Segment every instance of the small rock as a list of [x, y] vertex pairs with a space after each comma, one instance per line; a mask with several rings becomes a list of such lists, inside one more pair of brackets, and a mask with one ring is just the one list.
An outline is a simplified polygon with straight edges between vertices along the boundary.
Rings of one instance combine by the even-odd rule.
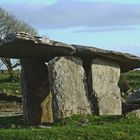
[[51, 128], [51, 126], [39, 125], [37, 125], [36, 128], [47, 129]]
[[134, 92], [129, 94], [126, 101], [128, 103], [139, 104], [140, 106], [140, 89], [139, 89], [135, 91]]
[[114, 62], [107, 59], [95, 58], [97, 59], [93, 59], [91, 66], [91, 72], [89, 73], [89, 77], [91, 77], [91, 92], [92, 96], [91, 98], [93, 105], [94, 114], [101, 115], [121, 115], [122, 113], [122, 106], [121, 95], [120, 90], [118, 86], [118, 82], [120, 77], [120, 69], [118, 65]]
[[136, 119], [134, 118], [140, 119], [140, 109], [136, 109], [138, 110], [134, 110], [130, 112], [127, 114], [127, 118]]
[[52, 59], [48, 64], [49, 72], [49, 76], [51, 83], [50, 82], [52, 97], [53, 95], [53, 108], [54, 118], [56, 119], [63, 118], [78, 114], [91, 114], [91, 110], [90, 105], [87, 98], [88, 90], [87, 91], [86, 75], [84, 69], [82, 65], [82, 61], [80, 58], [74, 57], [59, 57]]

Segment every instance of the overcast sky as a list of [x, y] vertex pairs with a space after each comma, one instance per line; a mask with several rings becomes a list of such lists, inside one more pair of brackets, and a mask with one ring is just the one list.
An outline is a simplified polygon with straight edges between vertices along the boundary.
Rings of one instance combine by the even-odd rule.
[[99, 48], [108, 49], [126, 52], [135, 54], [140, 56], [140, 0], [21, 0], [0, 0], [0, 6], [11, 12], [20, 19], [28, 23], [37, 29], [40, 35], [47, 35], [51, 39], [73, 44], [78, 44], [94, 46]]

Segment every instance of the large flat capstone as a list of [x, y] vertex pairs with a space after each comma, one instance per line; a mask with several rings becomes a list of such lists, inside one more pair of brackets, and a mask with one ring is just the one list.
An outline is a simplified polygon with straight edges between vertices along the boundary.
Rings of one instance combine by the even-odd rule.
[[121, 71], [122, 72], [126, 72], [133, 69], [140, 68], [140, 57], [135, 56], [127, 53], [116, 52], [116, 51], [105, 50], [93, 47], [78, 45], [73, 45], [60, 42], [41, 37], [33, 36], [27, 33], [21, 32], [16, 32], [18, 33], [14, 33], [7, 35], [4, 39], [0, 39], [0, 57], [17, 58], [21, 59], [22, 58], [36, 58], [41, 59], [45, 61], [49, 61], [55, 57], [62, 56], [75, 56], [80, 57], [84, 60], [84, 64], [89, 65], [90, 61], [98, 57], [106, 58], [116, 62], [120, 67]]
[[56, 41], [50, 40], [47, 38], [32, 36], [30, 34], [26, 33], [18, 32], [20, 33], [15, 33], [7, 35], [4, 40], [0, 40], [0, 57], [21, 58], [36, 58], [41, 59], [47, 61], [57, 56], [66, 55], [70, 55], [74, 54], [76, 49], [71, 45], [64, 43]]
[[89, 103], [87, 97], [87, 90], [86, 77], [85, 72], [82, 66], [82, 62], [80, 58], [74, 57], [57, 57], [49, 62], [48, 66], [49, 70], [50, 83], [52, 96], [53, 98], [53, 108], [54, 118], [56, 119], [65, 117], [70, 116], [76, 114], [91, 114], [90, 104]]
[[21, 59], [22, 73], [21, 79], [22, 83], [23, 104], [24, 109], [23, 111], [24, 117], [24, 121], [29, 124], [52, 123], [53, 122], [52, 105], [52, 97], [50, 92], [48, 76], [48, 72], [47, 67], [45, 63], [37, 59]]
[[120, 75], [120, 69], [118, 65], [111, 61], [107, 59], [103, 59], [98, 58], [96, 59], [92, 60], [90, 77], [91, 81], [91, 94], [93, 105], [93, 110], [95, 114], [102, 115], [121, 115], [122, 113], [122, 107], [120, 90], [117, 84], [118, 84], [119, 79]]
[[105, 50], [94, 47], [85, 46], [79, 45], [72, 45], [76, 48], [77, 52], [76, 51], [77, 56], [80, 56], [85, 62], [87, 64], [92, 60], [96, 58], [101, 57], [99, 58], [109, 59], [117, 63], [119, 66], [121, 70], [121, 72], [126, 72], [130, 70], [137, 69], [135, 68], [140, 68], [140, 57], [130, 54], [126, 53], [123, 53], [115, 51]]

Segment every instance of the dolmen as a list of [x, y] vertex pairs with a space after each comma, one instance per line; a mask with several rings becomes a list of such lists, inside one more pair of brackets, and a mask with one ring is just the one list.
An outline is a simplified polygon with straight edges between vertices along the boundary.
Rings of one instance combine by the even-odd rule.
[[53, 123], [59, 119], [79, 114], [102, 115], [122, 115], [122, 106], [121, 95], [120, 90], [118, 86], [118, 82], [120, 77], [120, 73], [126, 72], [133, 69], [140, 68], [140, 57], [124, 53], [99, 49], [98, 48], [78, 45], [73, 45], [51, 40], [47, 38], [32, 36], [27, 33], [19, 32], [10, 34], [2, 40], [0, 42], [0, 57], [15, 58], [20, 59], [21, 65], [21, 86], [23, 98], [23, 107], [24, 121], [29, 124]]

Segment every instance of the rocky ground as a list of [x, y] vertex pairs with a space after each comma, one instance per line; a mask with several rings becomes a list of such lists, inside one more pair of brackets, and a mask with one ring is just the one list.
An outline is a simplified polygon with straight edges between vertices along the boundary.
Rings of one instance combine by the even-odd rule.
[[23, 113], [22, 103], [12, 102], [0, 101], [0, 117], [7, 117], [11, 116], [22, 115]]

